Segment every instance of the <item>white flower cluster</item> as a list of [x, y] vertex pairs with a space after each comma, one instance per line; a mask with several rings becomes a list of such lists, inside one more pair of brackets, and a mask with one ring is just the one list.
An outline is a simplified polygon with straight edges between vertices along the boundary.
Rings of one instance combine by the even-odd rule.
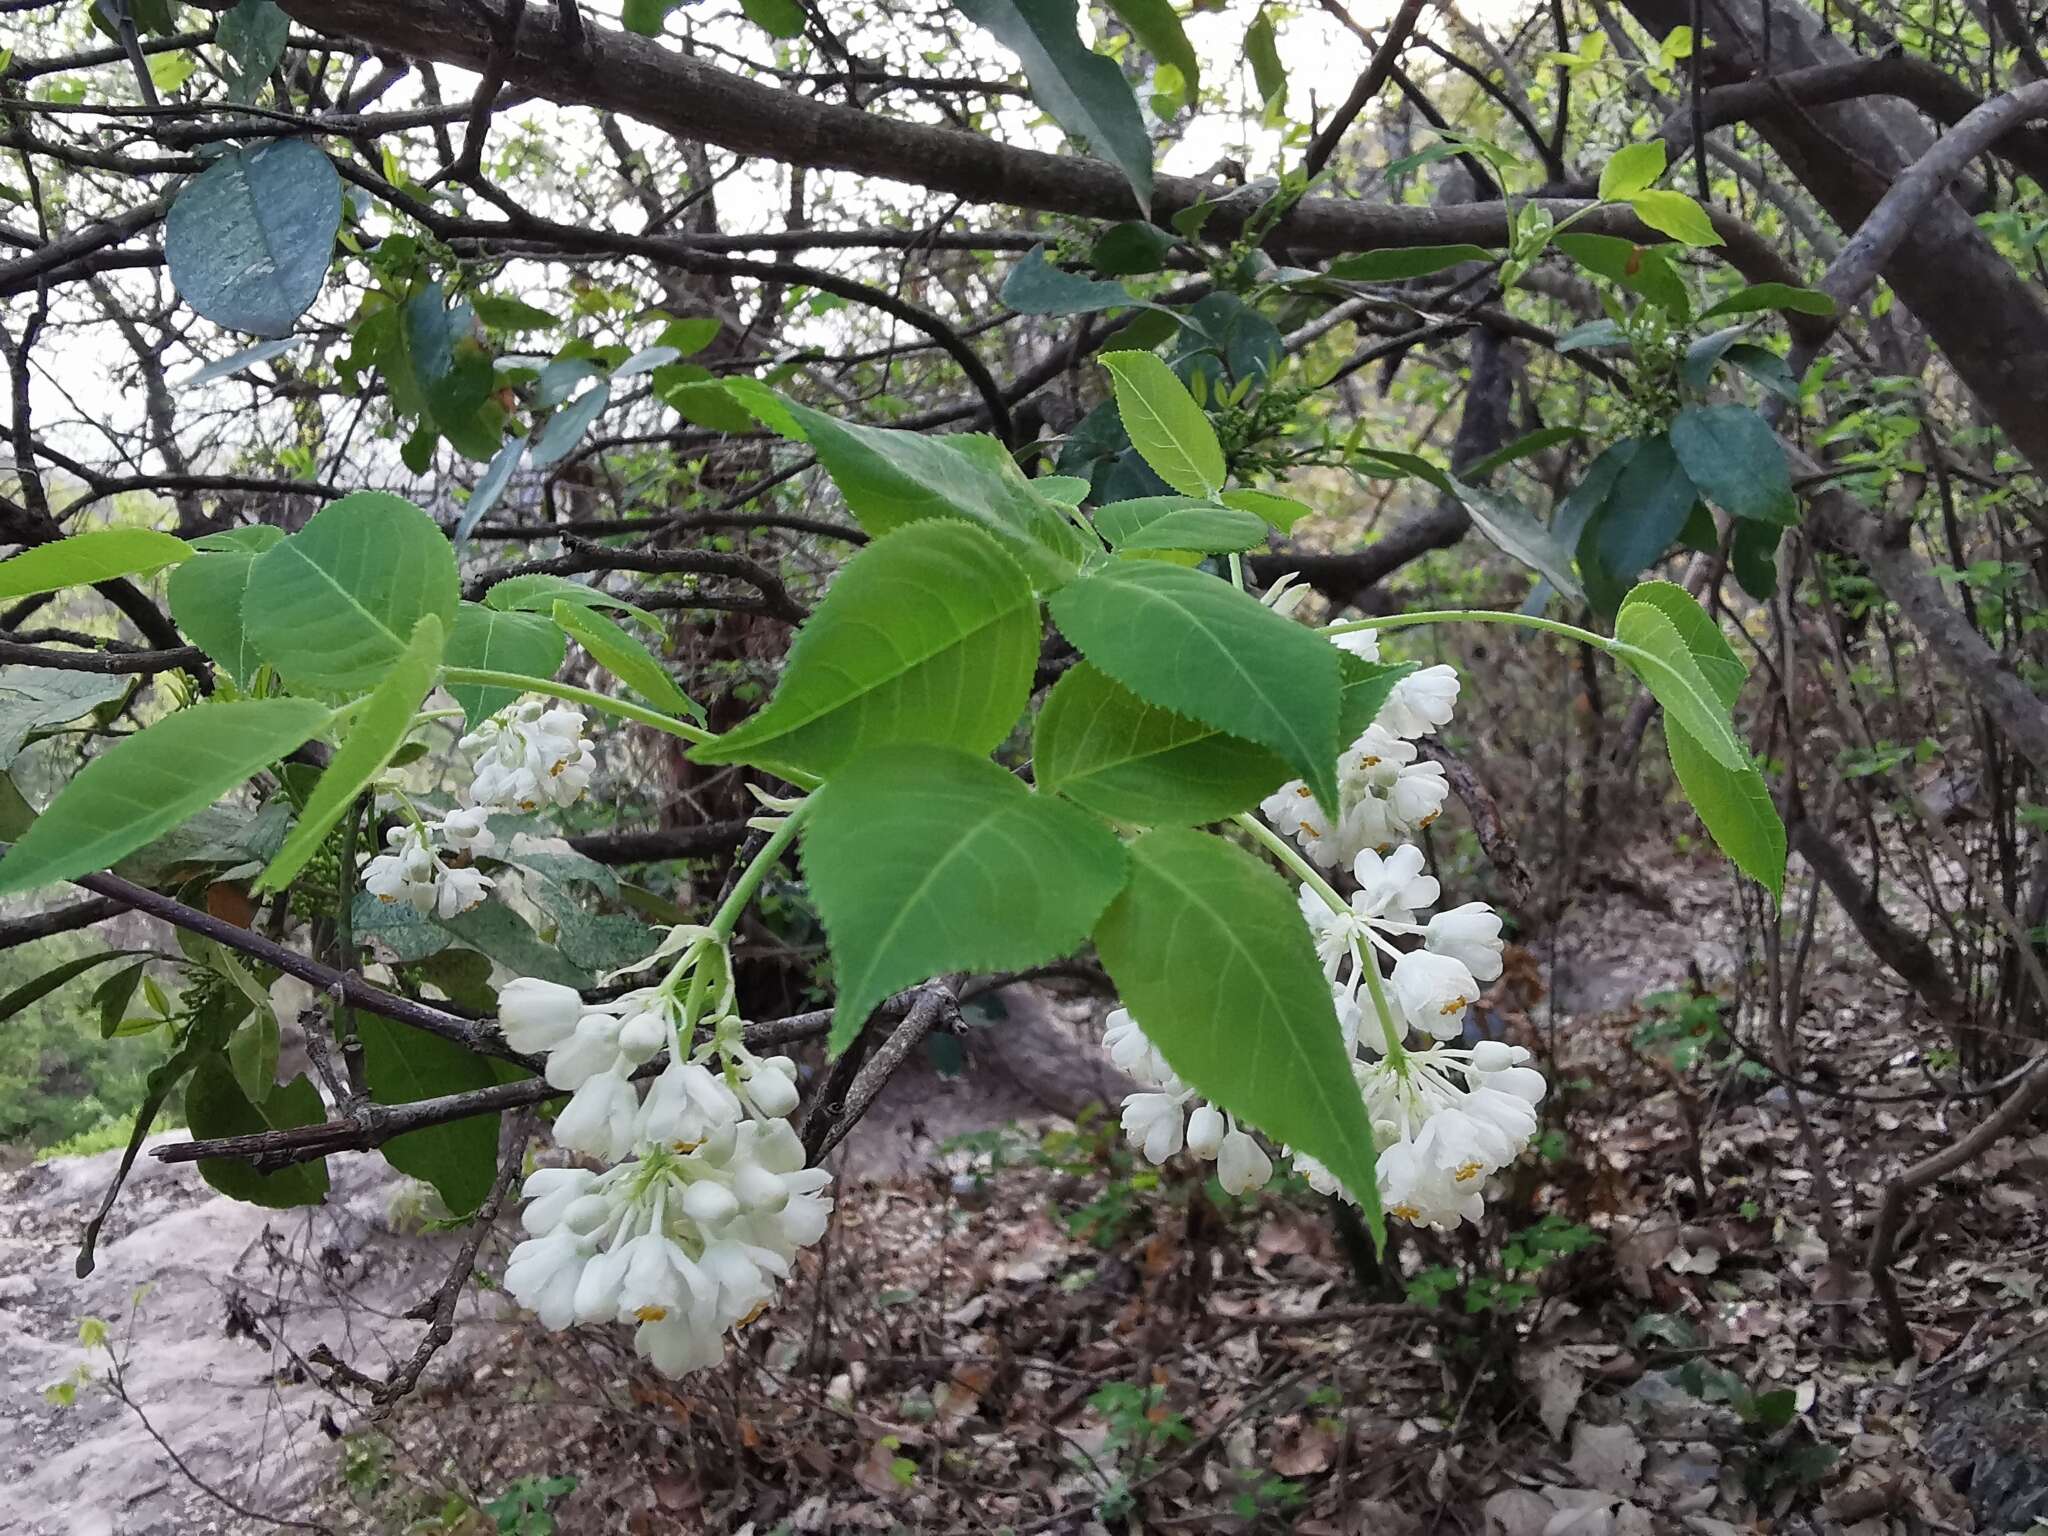
[[[1495, 1040], [1459, 1048], [1469, 1006], [1503, 971], [1502, 919], [1482, 902], [1429, 915], [1441, 893], [1420, 849], [1401, 839], [1435, 819], [1447, 794], [1441, 767], [1417, 762], [1413, 740], [1450, 721], [1459, 691], [1455, 670], [1439, 665], [1403, 678], [1372, 724], [1339, 759], [1344, 814], [1329, 828], [1305, 784], [1287, 784], [1261, 806], [1269, 823], [1327, 869], [1348, 866], [1357, 890], [1333, 907], [1328, 886], [1302, 885], [1300, 907], [1329, 981], [1348, 1060], [1374, 1126], [1379, 1199], [1391, 1215], [1414, 1223], [1446, 1228], [1481, 1216], [1485, 1179], [1517, 1158], [1539, 1129], [1534, 1109], [1547, 1087], [1525, 1049]], [[1236, 1194], [1270, 1178], [1271, 1162], [1250, 1134], [1183, 1084], [1128, 1012], [1111, 1013], [1104, 1043], [1116, 1065], [1145, 1086], [1124, 1099], [1122, 1129], [1156, 1165], [1186, 1148], [1217, 1161], [1219, 1181]], [[1315, 1158], [1293, 1151], [1295, 1167], [1321, 1192], [1356, 1198]], [[1338, 637], [1335, 643], [1368, 659], [1379, 659], [1374, 635], [1367, 631]]]
[[451, 918], [480, 904], [494, 883], [469, 864], [451, 865], [443, 854], [487, 855], [496, 842], [486, 823], [492, 810], [532, 811], [544, 803], [565, 807], [579, 798], [590, 781], [595, 755], [583, 735], [584, 717], [574, 709], [528, 700], [506, 707], [459, 741], [460, 748], [477, 754], [475, 777], [458, 808], [436, 823], [415, 819], [387, 833], [387, 852], [370, 859], [363, 872], [364, 887], [383, 902], [405, 902], [423, 915]]
[[1231, 1117], [1198, 1098], [1176, 1075], [1127, 1011], [1118, 1007], [1107, 1016], [1103, 1043], [1117, 1067], [1147, 1088], [1124, 1099], [1121, 1122], [1123, 1130], [1154, 1166], [1162, 1164], [1185, 1148], [1200, 1159], [1216, 1161], [1218, 1181], [1233, 1196], [1263, 1187], [1272, 1175], [1272, 1162], [1260, 1144]]
[[369, 860], [363, 871], [363, 886], [383, 902], [405, 901], [420, 913], [449, 919], [481, 903], [494, 883], [470, 865], [452, 866], [443, 859], [441, 848], [477, 855], [487, 853], [496, 842], [486, 825], [487, 813], [481, 808], [456, 809], [440, 822], [414, 822], [392, 829], [387, 835], [388, 851]]
[[[1340, 814], [1332, 824], [1305, 783], [1291, 780], [1264, 801], [1259, 809], [1280, 835], [1293, 837], [1309, 857], [1325, 868], [1345, 867], [1363, 850], [1383, 851], [1430, 825], [1440, 814], [1449, 790], [1441, 764], [1419, 761], [1415, 740], [1432, 734], [1452, 718], [1459, 692], [1459, 679], [1453, 667], [1438, 664], [1400, 678], [1376, 718], [1338, 758]], [[1375, 632], [1367, 630], [1333, 637], [1338, 647], [1369, 660], [1380, 660]]]
[[475, 731], [460, 738], [460, 748], [475, 754], [476, 774], [468, 799], [480, 807], [531, 812], [545, 804], [564, 808], [577, 800], [588, 787], [596, 764], [593, 749], [583, 735], [584, 719], [578, 710], [547, 701], [533, 700], [514, 703], [481, 723]]
[[[795, 1253], [823, 1236], [832, 1202], [822, 1195], [831, 1175], [805, 1165], [804, 1148], [788, 1117], [798, 1104], [794, 1064], [788, 1057], [756, 1057], [740, 1045], [734, 1019], [693, 1060], [678, 1043], [683, 977], [673, 973], [659, 986], [635, 990], [610, 1003], [590, 1004], [572, 989], [539, 979], [517, 979], [499, 993], [500, 1025], [515, 1050], [547, 1054], [546, 1080], [573, 1093], [554, 1126], [557, 1143], [611, 1164], [603, 1171], [545, 1167], [527, 1178], [522, 1223], [529, 1236], [514, 1250], [505, 1274], [506, 1290], [552, 1329], [582, 1322], [634, 1323], [636, 1349], [666, 1375], [682, 1375], [719, 1362], [728, 1330], [754, 1320], [791, 1273]], [[630, 1075], [666, 1047], [671, 1057], [642, 1098]]]
[[[1529, 1067], [1526, 1048], [1485, 1040], [1467, 1050], [1450, 1044], [1464, 1034], [1466, 1014], [1484, 984], [1503, 974], [1501, 920], [1486, 904], [1474, 902], [1428, 917], [1441, 889], [1414, 845], [1402, 845], [1385, 858], [1367, 849], [1353, 861], [1357, 889], [1344, 908], [1333, 910], [1323, 894], [1307, 884], [1300, 889], [1301, 910], [1334, 986], [1371, 1006], [1370, 966], [1390, 1012], [1376, 1044], [1349, 1027], [1359, 1011], [1341, 1014], [1355, 1078], [1374, 1124], [1380, 1199], [1388, 1214], [1419, 1224], [1446, 1228], [1480, 1217], [1485, 1179], [1517, 1158], [1539, 1129], [1533, 1107], [1546, 1092], [1543, 1076]], [[1296, 1168], [1322, 1193], [1344, 1193], [1333, 1176], [1312, 1158], [1296, 1153]], [[1428, 1042], [1419, 1049], [1406, 1042], [1412, 1033]], [[1420, 946], [1404, 949], [1394, 941], [1420, 939]]]

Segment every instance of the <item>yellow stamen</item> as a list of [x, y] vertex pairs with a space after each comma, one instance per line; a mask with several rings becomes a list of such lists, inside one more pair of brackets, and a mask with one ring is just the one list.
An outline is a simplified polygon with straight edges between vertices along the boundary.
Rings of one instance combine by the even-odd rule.
[[641, 1323], [651, 1323], [665, 1320], [668, 1315], [668, 1309], [659, 1305], [647, 1305], [636, 1310], [635, 1316]]
[[763, 1315], [768, 1308], [769, 1302], [763, 1301], [755, 1306], [746, 1316], [739, 1320], [735, 1326], [742, 1328], [750, 1325]]
[[1462, 1010], [1468, 1006], [1469, 999], [1461, 995], [1444, 1004], [1440, 1010], [1442, 1015], [1449, 1016]]
[[1390, 1214], [1400, 1219], [1413, 1223], [1420, 1224], [1421, 1214], [1418, 1208], [1407, 1204], [1396, 1204], [1390, 1208]]
[[1481, 1175], [1483, 1171], [1483, 1165], [1477, 1161], [1467, 1161], [1456, 1170], [1454, 1176], [1457, 1182], [1467, 1182]]

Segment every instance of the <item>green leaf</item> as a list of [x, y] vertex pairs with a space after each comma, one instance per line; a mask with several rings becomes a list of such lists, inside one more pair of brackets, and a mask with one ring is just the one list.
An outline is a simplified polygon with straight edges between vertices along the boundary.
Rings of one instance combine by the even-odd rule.
[[1628, 201], [1639, 219], [1652, 228], [1690, 247], [1716, 247], [1724, 244], [1705, 209], [1687, 194], [1667, 189], [1654, 189], [1635, 193]]
[[701, 722], [705, 719], [705, 711], [674, 684], [659, 659], [637, 638], [589, 606], [558, 599], [552, 610], [554, 621], [592, 657], [656, 708]]
[[77, 957], [62, 963], [0, 996], [0, 1020], [14, 1020], [26, 1009], [75, 978], [103, 964], [141, 955], [145, 964], [150, 953], [145, 951], [111, 950]]
[[1331, 262], [1325, 272], [1328, 277], [1345, 281], [1372, 282], [1398, 281], [1428, 276], [1466, 262], [1493, 262], [1496, 254], [1472, 243], [1398, 248], [1350, 254]]
[[747, 762], [826, 776], [867, 748], [891, 742], [929, 742], [986, 753], [1006, 737], [1029, 696], [1041, 634], [1037, 601], [1023, 571], [993, 538], [964, 523], [934, 522], [902, 528], [869, 544], [847, 564], [790, 647], [782, 680], [767, 708], [690, 756], [704, 763]]
[[1069, 670], [1052, 689], [1038, 717], [1034, 734], [1032, 768], [1041, 791], [1062, 795], [1102, 815], [1141, 826], [1210, 824], [1249, 809], [1293, 775], [1287, 763], [1265, 748], [1146, 702], [1085, 661]]
[[1112, 352], [1099, 359], [1112, 374], [1118, 412], [1128, 437], [1142, 458], [1171, 488], [1189, 497], [1214, 498], [1223, 487], [1227, 469], [1221, 446], [1205, 413], [1162, 359], [1150, 352]]
[[458, 546], [464, 543], [498, 502], [513, 475], [524, 461], [529, 446], [525, 439], [512, 439], [498, 448], [473, 490], [456, 524], [453, 539]]
[[1051, 599], [1053, 615], [1062, 632], [1103, 672], [1148, 701], [1274, 751], [1308, 782], [1325, 808], [1336, 806], [1340, 671], [1335, 647], [1220, 579], [1155, 560], [1125, 560], [1110, 564], [1081, 578]]
[[1743, 590], [1758, 601], [1767, 600], [1775, 594], [1778, 578], [1777, 555], [1784, 531], [1772, 525], [1743, 521], [1735, 525], [1731, 549], [1731, 566]]
[[1737, 403], [1687, 407], [1673, 420], [1669, 433], [1672, 449], [1706, 498], [1734, 517], [1789, 527], [1797, 525], [1799, 513], [1783, 448], [1768, 423], [1752, 408]]
[[253, 104], [271, 72], [281, 61], [288, 41], [289, 19], [274, 0], [241, 0], [219, 18], [215, 40], [230, 65], [223, 73], [231, 100], [242, 105]]
[[1660, 138], [1626, 146], [1612, 156], [1601, 172], [1597, 194], [1602, 201], [1625, 201], [1653, 186], [1664, 173], [1667, 159], [1667, 146]]
[[1284, 106], [1287, 89], [1286, 73], [1278, 54], [1276, 33], [1269, 11], [1262, 7], [1247, 31], [1244, 44], [1245, 54], [1252, 68], [1254, 81], [1263, 109], [1268, 113], [1274, 113]]
[[554, 413], [529, 449], [529, 460], [534, 467], [541, 468], [551, 465], [568, 455], [610, 403], [611, 389], [609, 381], [599, 381]]
[[142, 958], [102, 981], [94, 990], [91, 1001], [100, 1018], [100, 1037], [109, 1040], [120, 1034], [137, 990], [150, 961]]
[[[359, 1010], [353, 1014], [357, 1036], [362, 1043], [364, 1071], [372, 1098], [379, 1104], [395, 1105], [493, 1086], [498, 1079], [489, 1061], [447, 1039]], [[384, 1143], [379, 1149], [386, 1162], [398, 1171], [432, 1184], [452, 1216], [466, 1216], [478, 1209], [488, 1194], [496, 1173], [500, 1116], [494, 1112], [406, 1133]]]
[[411, 732], [415, 713], [435, 683], [442, 657], [445, 632], [440, 620], [431, 614], [421, 616], [408, 647], [349, 720], [338, 750], [320, 777], [293, 830], [254, 886], [257, 892], [284, 888], [298, 874], [356, 799], [382, 773]]
[[1698, 497], [1694, 486], [1663, 433], [1651, 438], [1633, 439], [1634, 449], [1614, 480], [1602, 506], [1579, 549], [1582, 564], [1590, 556], [1601, 572], [1597, 582], [1589, 575], [1589, 585], [1599, 585], [1600, 608], [1611, 611], [1624, 589], [1642, 572], [1664, 556], [1680, 533]]
[[1698, 666], [1680, 631], [1655, 603], [1624, 601], [1617, 619], [1613, 653], [1636, 673], [1674, 721], [1698, 740], [1712, 760], [1732, 772], [1749, 767], [1747, 755], [1734, 735], [1724, 707]]
[[263, 659], [248, 638], [243, 613], [258, 551], [244, 549], [200, 552], [174, 569], [166, 585], [172, 615], [183, 632], [246, 689]]
[[1546, 427], [1536, 429], [1467, 465], [1462, 473], [1464, 479], [1473, 483], [1481, 481], [1495, 470], [1508, 464], [1585, 436], [1583, 429], [1564, 427]]
[[1832, 316], [1836, 311], [1835, 301], [1825, 292], [1774, 282], [1766, 282], [1745, 287], [1717, 301], [1701, 313], [1702, 320], [1734, 315], [1777, 310], [1823, 317]]
[[938, 519], [965, 521], [996, 537], [1042, 590], [1054, 588], [1071, 578], [1087, 550], [1080, 533], [1057, 504], [1039, 495], [999, 442], [982, 434], [934, 436], [842, 422], [758, 388], [737, 394], [766, 426], [811, 445], [864, 530], [877, 536], [919, 521]]
[[[552, 678], [566, 657], [566, 641], [560, 626], [538, 613], [499, 610], [475, 603], [462, 602], [442, 660], [451, 667], [499, 671], [543, 679]], [[519, 694], [510, 688], [451, 683], [448, 690], [464, 710], [469, 727], [515, 701]]]
[[[1723, 763], [1668, 711], [1664, 726], [1667, 751], [1682, 789], [1719, 847], [1743, 871], [1782, 900], [1787, 851], [1786, 834], [1768, 788], [1757, 768], [1746, 760], [1734, 769]], [[1623, 601], [1623, 617], [1633, 610], [1654, 610], [1675, 629], [1722, 712], [1733, 709], [1747, 671], [1711, 617], [1680, 587], [1665, 581], [1637, 585]]]
[[1257, 858], [1208, 834], [1177, 829], [1148, 831], [1130, 846], [1133, 875], [1094, 931], [1098, 950], [1126, 1006], [1175, 1072], [1205, 1097], [1285, 1143], [1322, 1161], [1360, 1201], [1370, 1227], [1381, 1233], [1372, 1128], [1352, 1076], [1332, 1000], [1292, 890]]
[[555, 602], [564, 601], [579, 605], [625, 612], [651, 627], [660, 629], [661, 623], [652, 613], [622, 598], [567, 578], [550, 574], [529, 574], [509, 578], [490, 587], [485, 593], [484, 604], [492, 610], [530, 612], [551, 616]]
[[788, 39], [803, 36], [805, 19], [802, 7], [793, 0], [741, 0], [741, 9], [748, 18], [775, 39]]
[[1046, 261], [1046, 248], [1039, 244], [1013, 266], [1005, 280], [1000, 301], [1022, 314], [1067, 315], [1141, 306], [1141, 302], [1120, 282], [1101, 280], [1061, 270]]
[[1033, 98], [1070, 137], [1118, 168], [1130, 184], [1141, 210], [1149, 215], [1153, 185], [1152, 149], [1135, 95], [1116, 63], [1090, 51], [1081, 41], [1076, 24], [1077, 0], [956, 0], [960, 11], [1020, 58]]
[[[205, 1140], [320, 1124], [328, 1117], [318, 1091], [304, 1073], [273, 1089], [260, 1105], [252, 1103], [237, 1082], [225, 1052], [217, 1050], [200, 1058], [185, 1089], [185, 1116], [194, 1140]], [[330, 1186], [325, 1158], [264, 1173], [255, 1172], [247, 1163], [229, 1159], [199, 1159], [198, 1169], [207, 1183], [228, 1197], [272, 1209], [321, 1204]]]
[[1264, 543], [1268, 523], [1253, 512], [1232, 510], [1208, 502], [1180, 497], [1154, 497], [1118, 502], [1097, 508], [1093, 518], [1097, 530], [1118, 550], [1183, 550], [1205, 552], [1236, 552]]
[[1098, 272], [1111, 277], [1147, 274], [1163, 270], [1170, 254], [1180, 243], [1173, 234], [1149, 223], [1133, 220], [1119, 223], [1103, 233], [1090, 249], [1089, 262]]
[[490, 330], [511, 333], [525, 333], [553, 327], [562, 323], [556, 316], [514, 296], [495, 294], [473, 294], [470, 301], [476, 317]]
[[453, 625], [459, 597], [456, 563], [448, 538], [426, 513], [400, 497], [378, 492], [358, 492], [333, 502], [314, 515], [303, 529], [259, 556], [251, 573], [242, 615], [249, 643], [296, 685], [352, 691], [372, 685], [405, 650], [421, 617], [432, 615], [446, 628]]
[[230, 1067], [238, 1086], [252, 1103], [262, 1103], [275, 1086], [281, 1045], [280, 1029], [274, 1011], [268, 1006], [252, 1007], [251, 1015], [229, 1040], [227, 1050]]
[[144, 575], [185, 560], [193, 554], [192, 546], [169, 534], [141, 528], [119, 528], [82, 532], [29, 548], [0, 562], [0, 602], [128, 576]]
[[279, 698], [202, 705], [179, 711], [122, 740], [84, 766], [0, 862], [0, 895], [12, 894], [103, 869], [165, 833], [302, 744], [327, 724], [332, 711], [310, 700]]
[[[433, 925], [445, 930], [516, 975], [532, 976], [581, 990], [593, 984], [593, 978], [566, 958], [555, 945], [543, 942], [526, 920], [501, 902], [489, 901], [449, 919], [431, 919]], [[396, 902], [408, 914], [412, 910]]]
[[341, 182], [329, 158], [308, 139], [282, 138], [223, 155], [177, 194], [165, 220], [164, 253], [170, 276], [180, 296], [200, 315], [226, 328], [272, 337], [285, 335], [321, 291], [342, 213]]
[[1314, 515], [1316, 509], [1293, 498], [1264, 491], [1245, 489], [1232, 489], [1222, 492], [1218, 499], [1226, 506], [1255, 514], [1282, 534], [1290, 532], [1293, 526], [1304, 517]]
[[302, 345], [307, 338], [296, 334], [260, 342], [231, 354], [170, 382], [169, 387], [174, 392], [187, 390], [239, 372], [267, 360], [273, 359]]
[[1183, 84], [1180, 96], [1183, 104], [1192, 105], [1198, 97], [1200, 72], [1199, 60], [1169, 0], [1109, 0], [1109, 7], [1125, 24], [1137, 40], [1160, 64], [1170, 66], [1180, 74]]
[[1339, 739], [1346, 742], [1354, 741], [1377, 717], [1400, 680], [1419, 669], [1419, 663], [1374, 662], [1340, 649], [1338, 653], [1343, 677], [1340, 711]]
[[1726, 350], [1725, 361], [1742, 371], [1768, 391], [1791, 404], [1798, 404], [1801, 397], [1800, 382], [1792, 374], [1787, 360], [1769, 347], [1747, 342], [1738, 342]]
[[1503, 551], [1540, 573], [1560, 592], [1573, 599], [1583, 595], [1572, 566], [1571, 554], [1547, 527], [1510, 495], [1452, 480], [1453, 491], [1481, 533]]
[[131, 685], [131, 678], [28, 666], [0, 668], [0, 771], [8, 768], [31, 738], [41, 731], [68, 723], [125, 694]]
[[1580, 266], [1650, 300], [1668, 313], [1683, 319], [1690, 315], [1690, 300], [1685, 284], [1661, 248], [1647, 248], [1617, 237], [1575, 233], [1555, 234], [1551, 242]]
[[1126, 858], [1114, 835], [1095, 818], [1048, 795], [1034, 794], [1012, 775], [972, 753], [932, 745], [894, 745], [868, 752], [843, 765], [815, 794], [803, 841], [803, 870], [830, 942], [837, 993], [830, 1048], [835, 1055], [849, 1044], [876, 1006], [898, 990], [948, 970], [1014, 970], [1056, 959], [1078, 948], [1125, 878]]

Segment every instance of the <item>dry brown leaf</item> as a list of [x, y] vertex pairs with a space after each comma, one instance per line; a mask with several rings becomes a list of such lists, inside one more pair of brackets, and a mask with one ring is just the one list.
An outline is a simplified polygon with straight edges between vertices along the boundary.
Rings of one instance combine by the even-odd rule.
[[1581, 1423], [1574, 1432], [1572, 1453], [1567, 1464], [1573, 1474], [1590, 1487], [1626, 1496], [1635, 1492], [1644, 1459], [1644, 1449], [1634, 1429], [1625, 1423], [1602, 1426]]
[[1271, 1469], [1283, 1477], [1303, 1477], [1327, 1471], [1333, 1462], [1339, 1441], [1337, 1434], [1327, 1427], [1327, 1421], [1318, 1419], [1290, 1424], [1283, 1419], [1270, 1456]]

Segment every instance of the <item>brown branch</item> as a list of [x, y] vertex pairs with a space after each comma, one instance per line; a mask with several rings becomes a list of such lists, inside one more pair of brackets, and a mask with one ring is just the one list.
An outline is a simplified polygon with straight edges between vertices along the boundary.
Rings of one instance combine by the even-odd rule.
[[532, 1114], [525, 1112], [513, 1117], [494, 1183], [472, 1219], [445, 1278], [435, 1292], [405, 1314], [409, 1319], [429, 1321], [430, 1327], [403, 1366], [381, 1382], [339, 1362], [323, 1340], [308, 1356], [309, 1362], [328, 1367], [341, 1384], [370, 1390], [375, 1406], [372, 1418], [386, 1417], [391, 1404], [412, 1392], [430, 1361], [453, 1338], [455, 1310], [472, 1277], [478, 1253], [494, 1227], [500, 1209], [523, 1164], [532, 1128]]
[[1420, 16], [1426, 0], [1403, 0], [1402, 6], [1388, 24], [1387, 31], [1346, 100], [1315, 137], [1305, 155], [1304, 171], [1311, 179], [1321, 172], [1356, 119], [1386, 84]]
[[78, 878], [76, 884], [192, 933], [196, 933], [299, 979], [328, 995], [338, 992], [348, 1005], [401, 1022], [482, 1053], [538, 1070], [540, 1063], [510, 1049], [492, 1023], [468, 1019], [382, 990], [352, 972], [343, 973], [241, 927], [112, 874], [95, 874]]
[[87, 927], [128, 910], [123, 902], [101, 898], [33, 914], [0, 924], [0, 951], [8, 950], [57, 934]]
[[2048, 1096], [2048, 1053], [2041, 1054], [2005, 1102], [1962, 1139], [1905, 1170], [1887, 1185], [1867, 1250], [1866, 1267], [1885, 1314], [1887, 1343], [1895, 1363], [1912, 1357], [1914, 1344], [1892, 1272], [1894, 1249], [1908, 1196], [1967, 1165], [2010, 1131], [2020, 1127], [2038, 1103]]
[[[960, 976], [928, 982], [915, 992], [910, 1008], [893, 1030], [861, 1064], [838, 1102], [836, 1094], [818, 1103], [802, 1128], [808, 1163], [816, 1164], [838, 1145], [865, 1114], [893, 1075], [934, 1028], [943, 1026], [949, 1031], [958, 1025], [957, 993]], [[865, 1029], [874, 1030], [878, 1021], [870, 1018]]]
[[[567, 48], [553, 17], [527, 17], [506, 72], [512, 84], [559, 103], [610, 109], [664, 131], [746, 155], [903, 181], [981, 204], [993, 203], [1116, 221], [1129, 217], [1130, 189], [1120, 172], [1102, 161], [1015, 148], [976, 134], [882, 117], [752, 82], [637, 36], [589, 26], [582, 50]], [[1510, 241], [1508, 211], [1499, 204], [1421, 208], [1321, 198], [1303, 200], [1275, 227], [1274, 237], [1299, 251], [1322, 253], [1467, 241], [1498, 246]], [[351, 37], [378, 49], [479, 70], [487, 65], [494, 40], [473, 15], [452, 0], [282, 0], [289, 14], [320, 33]], [[1215, 183], [1163, 176], [1155, 181], [1153, 215], [1158, 220], [1205, 202], [1214, 208], [1206, 229], [1222, 236], [1234, 235], [1263, 204], [1258, 195], [1221, 196]], [[1799, 282], [1795, 271], [1756, 230], [1717, 209], [1713, 216], [1730, 261], [1752, 281]], [[1579, 220], [1578, 228], [1652, 243], [1662, 238], [1624, 209], [1604, 209]], [[1558, 220], [1585, 212], [1582, 200], [1538, 200]]]
[[1443, 767], [1447, 780], [1466, 808], [1481, 846], [1506, 889], [1509, 899], [1517, 907], [1527, 910], [1534, 898], [1534, 879], [1520, 857], [1518, 844], [1494, 797], [1468, 763], [1430, 736], [1416, 742], [1422, 757]]
[[[1984, 104], [1980, 97], [1928, 60], [1904, 53], [1799, 68], [1717, 87], [1701, 94], [1701, 118], [1708, 129], [1812, 107], [1882, 95], [1898, 96], [1943, 125], [1955, 126]], [[2048, 133], [2016, 126], [1993, 139], [1988, 147], [2043, 184], [2048, 184]], [[1660, 133], [1675, 153], [1689, 146], [1694, 137], [1688, 111], [1680, 110], [1669, 116]]]
[[204, 652], [195, 647], [186, 646], [166, 650], [144, 651], [58, 651], [7, 640], [0, 640], [0, 664], [17, 664], [46, 669], [111, 675], [146, 674], [204, 666], [207, 660]]

